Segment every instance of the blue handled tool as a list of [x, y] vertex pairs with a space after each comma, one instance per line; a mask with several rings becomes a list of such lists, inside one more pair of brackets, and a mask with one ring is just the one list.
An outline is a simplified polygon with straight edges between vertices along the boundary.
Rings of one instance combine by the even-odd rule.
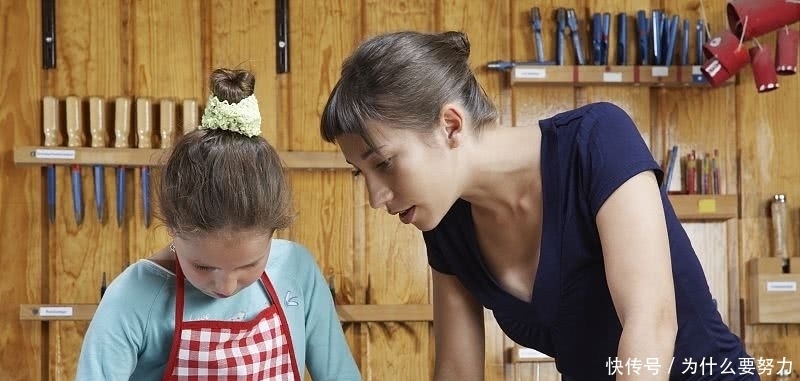
[[[55, 97], [49, 96], [43, 97], [42, 122], [42, 127], [44, 135], [44, 146], [49, 147], [59, 146], [61, 137], [58, 131], [58, 117], [59, 113], [58, 106], [58, 101]], [[48, 219], [50, 223], [55, 223], [56, 195], [56, 166], [51, 164], [46, 167], [46, 190]]]
[[617, 57], [616, 62], [617, 65], [627, 65], [627, 13], [619, 13], [617, 16], [617, 24], [618, 26], [616, 54]]
[[602, 21], [602, 15], [599, 13], [594, 13], [592, 16], [592, 48], [593, 54], [592, 56], [594, 65], [602, 65], [602, 37], [603, 30]]
[[[80, 99], [74, 96], [66, 97], [66, 122], [68, 141], [68, 147], [82, 147], [84, 142], [83, 130], [81, 125], [83, 120], [81, 114]], [[80, 165], [73, 165], [71, 169], [71, 183], [73, 202], [73, 208], [76, 224], [81, 226], [83, 219], [82, 186], [82, 179]]]
[[662, 47], [661, 43], [662, 35], [662, 15], [661, 11], [653, 10], [652, 13], [652, 41], [653, 63], [655, 65], [662, 65]]
[[[106, 147], [107, 136], [106, 138], [104, 100], [99, 97], [92, 97], [89, 99], [91, 147], [96, 148]], [[103, 223], [105, 214], [105, 184], [104, 167], [101, 165], [93, 165], [95, 204], [98, 222]]]
[[704, 61], [703, 47], [705, 39], [704, 36], [705, 32], [704, 31], [704, 20], [698, 20], [696, 26], [696, 58], [695, 65], [702, 65]]
[[602, 30], [601, 53], [601, 65], [608, 65], [609, 43], [609, 39], [611, 24], [611, 17], [610, 13], [604, 13], [602, 19]]
[[688, 19], [683, 19], [682, 35], [681, 60], [680, 64], [684, 66], [688, 65], [689, 61], [689, 45], [690, 23]]
[[637, 63], [640, 65], [648, 65], [649, 61], [649, 22], [646, 15], [646, 11], [640, 9], [637, 13], [637, 26], [638, 52], [638, 58]]
[[577, 65], [584, 65], [585, 63], [584, 55], [582, 46], [580, 38], [580, 33], [576, 13], [574, 9], [571, 8], [566, 10], [566, 21], [568, 26], [570, 30], [570, 35], [572, 40], [576, 55], [576, 61]]
[[[128, 148], [129, 144], [130, 126], [130, 99], [126, 98], [117, 98], [115, 102], [115, 137], [114, 148]], [[116, 206], [118, 226], [122, 226], [125, 216], [125, 200], [126, 178], [126, 169], [124, 165], [120, 165], [116, 171], [116, 186], [117, 190], [116, 199]]]
[[678, 25], [680, 21], [678, 15], [674, 15], [668, 23], [668, 39], [666, 53], [664, 57], [664, 65], [668, 66], [672, 65], [674, 54], [674, 48], [677, 36]]
[[544, 62], [544, 52], [542, 36], [541, 32], [542, 30], [542, 24], [540, 12], [538, 7], [533, 7], [530, 12], [531, 20], [531, 24], [536, 52], [537, 61]]
[[564, 50], [565, 40], [566, 18], [566, 10], [563, 8], [558, 8], [556, 11], [556, 22], [557, 26], [556, 35], [556, 65], [564, 65]]

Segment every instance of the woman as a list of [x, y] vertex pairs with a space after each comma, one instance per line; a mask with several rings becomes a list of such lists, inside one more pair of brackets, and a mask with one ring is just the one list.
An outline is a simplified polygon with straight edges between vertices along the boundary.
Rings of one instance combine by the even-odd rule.
[[[740, 371], [740, 359], [751, 360], [739, 339], [723, 324], [692, 246], [664, 193], [658, 190], [663, 175], [631, 119], [620, 108], [608, 103], [592, 104], [539, 121], [539, 127], [499, 128], [498, 114], [468, 67], [469, 44], [465, 35], [455, 32], [432, 34], [400, 32], [377, 36], [362, 43], [343, 65], [341, 75], [322, 114], [321, 133], [325, 141], [337, 143], [349, 163], [365, 178], [372, 208], [383, 208], [424, 232], [432, 274], [436, 353], [435, 380], [482, 380], [484, 359], [483, 307], [491, 309], [504, 332], [516, 342], [554, 357], [559, 371], [570, 380], [631, 379], [758, 379]], [[630, 364], [641, 364], [635, 372]], [[700, 365], [686, 370], [693, 362]]]
[[183, 136], [173, 149], [163, 170], [159, 194], [161, 217], [173, 240], [168, 246], [129, 267], [110, 284], [86, 333], [78, 365], [76, 380], [301, 380], [306, 367], [315, 381], [361, 380], [360, 375], [345, 340], [328, 287], [310, 252], [296, 243], [272, 238], [276, 230], [287, 228], [291, 222], [290, 193], [278, 155], [261, 135], [261, 119], [254, 93], [255, 78], [250, 72], [239, 70], [216, 69], [211, 77], [211, 95], [199, 129]]

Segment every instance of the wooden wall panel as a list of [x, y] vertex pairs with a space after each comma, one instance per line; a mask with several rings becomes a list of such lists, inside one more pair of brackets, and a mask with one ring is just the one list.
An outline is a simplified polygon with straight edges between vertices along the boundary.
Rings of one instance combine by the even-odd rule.
[[[509, 32], [513, 16], [509, 2], [475, 2], [468, 0], [451, 0], [439, 2], [438, 31], [453, 30], [465, 32], [470, 42], [470, 64], [479, 82], [491, 100], [496, 106], [501, 117], [501, 125], [510, 125], [510, 116], [508, 109], [507, 75], [486, 69], [486, 63], [495, 60], [505, 60], [511, 58], [511, 37]], [[506, 372], [506, 349], [510, 346], [510, 342], [502, 332], [497, 324], [491, 311], [485, 312], [486, 341], [485, 376], [487, 380], [503, 380]]]
[[[119, 237], [120, 232], [115, 223], [98, 221], [94, 206], [95, 197], [91, 167], [81, 168], [83, 209], [83, 224], [77, 225], [72, 205], [73, 201], [68, 167], [59, 167], [57, 171], [57, 211], [55, 224], [49, 226], [49, 249], [46, 253], [49, 264], [49, 303], [98, 302], [103, 271], [111, 278], [123, 268], [124, 241], [117, 239], [102, 239], [99, 237]], [[62, 97], [74, 95], [84, 99], [90, 96], [114, 96], [124, 93], [123, 82], [124, 72], [121, 44], [123, 34], [121, 17], [124, 11], [120, 3], [93, 4], [91, 0], [66, 0], [57, 5], [57, 68], [43, 73], [44, 94]], [[50, 363], [49, 380], [72, 380], [87, 322], [52, 322], [49, 334]], [[105, 169], [106, 200], [113, 200], [113, 170]], [[91, 143], [88, 133], [88, 106], [83, 105], [83, 139], [85, 147]], [[110, 203], [106, 201], [107, 216], [114, 216]], [[67, 145], [67, 137], [62, 124], [63, 145]], [[65, 103], [61, 102], [60, 106], [63, 113]]]
[[[800, 151], [796, 148], [800, 137], [796, 118], [797, 106], [800, 102], [800, 81], [797, 76], [779, 77], [780, 88], [774, 92], [760, 94], [756, 92], [750, 67], [740, 71], [739, 83], [735, 90], [738, 144], [740, 155], [741, 220], [740, 225], [740, 255], [743, 265], [752, 258], [773, 256], [772, 229], [768, 203], [777, 192], [786, 194], [789, 209], [788, 240], [790, 255], [795, 257], [800, 256], [800, 207], [800, 165]], [[783, 358], [794, 360], [795, 370], [800, 359], [800, 324], [767, 324], [763, 325], [745, 325], [744, 337], [751, 354], [777, 361]], [[746, 312], [751, 305], [746, 293], [746, 287], [741, 287]], [[760, 42], [774, 49], [774, 38], [764, 37]], [[749, 281], [743, 270], [739, 275], [742, 282]], [[771, 376], [765, 380], [775, 379]]]
[[[5, 128], [0, 147], [9, 152], [13, 145], [41, 144], [40, 105], [41, 95], [132, 96], [195, 98], [203, 105], [208, 95], [207, 74], [216, 66], [239, 66], [255, 71], [265, 137], [281, 150], [334, 151], [338, 148], [319, 139], [319, 116], [344, 60], [364, 37], [400, 29], [425, 31], [464, 30], [472, 42], [471, 64], [485, 90], [500, 109], [502, 126], [534, 125], [540, 119], [589, 102], [607, 100], [618, 104], [630, 113], [659, 161], [673, 143], [683, 151], [719, 148], [723, 163], [723, 192], [740, 194], [741, 219], [725, 222], [684, 224], [701, 260], [723, 315], [736, 332], [741, 323], [749, 352], [757, 357], [800, 359], [800, 328], [796, 325], [749, 325], [739, 317], [747, 308], [744, 267], [748, 259], [771, 254], [768, 201], [775, 192], [787, 193], [790, 207], [790, 249], [800, 256], [800, 169], [796, 144], [799, 136], [792, 116], [800, 98], [798, 77], [782, 77], [780, 91], [756, 95], [750, 68], [743, 69], [737, 85], [718, 89], [654, 89], [635, 87], [594, 86], [581, 88], [524, 84], [510, 87], [507, 73], [486, 70], [487, 61], [506, 59], [525, 61], [535, 58], [529, 18], [530, 7], [538, 6], [544, 19], [545, 59], [555, 59], [555, 7], [573, 7], [579, 11], [585, 56], [589, 57], [588, 18], [593, 11], [628, 12], [631, 41], [635, 10], [660, 8], [692, 18], [710, 18], [712, 35], [724, 30], [724, 0], [689, 1], [627, 0], [611, 3], [595, 0], [474, 2], [467, 0], [334, 2], [315, 0], [290, 3], [290, 73], [275, 74], [275, 4], [268, 2], [231, 3], [217, 0], [133, 1], [61, 0], [58, 4], [58, 69], [41, 71], [38, 5], [31, 1], [0, 5], [0, 15], [14, 35], [0, 35], [0, 50], [19, 53], [4, 55], [0, 75], [8, 85], [0, 93], [0, 124]], [[106, 222], [96, 221], [90, 168], [83, 168], [84, 224], [75, 225], [67, 168], [59, 168], [57, 223], [46, 224], [41, 170], [14, 166], [8, 154], [0, 163], [0, 195], [5, 212], [0, 220], [4, 232], [25, 225], [15, 240], [0, 240], [0, 263], [10, 271], [0, 286], [0, 297], [10, 303], [1, 309], [0, 342], [20, 355], [0, 357], [0, 379], [71, 379], [86, 322], [43, 323], [17, 322], [18, 303], [96, 302], [102, 271], [112, 279], [126, 263], [149, 255], [170, 240], [163, 227], [143, 228], [139, 169], [128, 169], [127, 219], [121, 228], [116, 226], [114, 208], [114, 171], [106, 168]], [[326, 276], [332, 276], [339, 304], [430, 303], [429, 269], [420, 233], [379, 210], [370, 210], [363, 178], [354, 178], [346, 171], [294, 171], [290, 175], [298, 217], [295, 225], [277, 236], [296, 240], [311, 249]], [[349, 323], [344, 328], [365, 380], [427, 379], [432, 371], [434, 345], [430, 323]], [[484, 311], [487, 330], [486, 380], [556, 380], [559, 376], [552, 363], [509, 365], [504, 352], [514, 344], [503, 335], [489, 311]], [[575, 62], [571, 42], [567, 42], [564, 55], [568, 64]], [[635, 46], [629, 43], [629, 60], [635, 56]], [[775, 40], [767, 37], [760, 42], [771, 45]], [[23, 261], [12, 253], [28, 253]], [[738, 298], [746, 299], [741, 311]], [[20, 184], [31, 192], [19, 192]]]
[[285, 126], [278, 125], [278, 111], [280, 102], [276, 77], [276, 46], [274, 42], [276, 34], [275, 21], [275, 3], [263, 1], [241, 2], [234, 7], [229, 1], [215, 0], [201, 10], [204, 14], [203, 36], [208, 36], [202, 40], [204, 60], [203, 75], [200, 79], [203, 83], [200, 103], [205, 104], [210, 93], [207, 82], [208, 73], [219, 67], [248, 69], [256, 76], [255, 92], [262, 118], [262, 131], [264, 138], [276, 146], [278, 132], [285, 130]]
[[[556, 23], [555, 12], [558, 7], [579, 8], [580, 0], [561, 1], [557, 0], [535, 1], [511, 1], [511, 59], [518, 61], [527, 61], [534, 60], [536, 56], [530, 22], [530, 9], [535, 6], [539, 7], [542, 20], [542, 34], [544, 49], [544, 60], [556, 62]], [[521, 84], [511, 89], [511, 116], [505, 119], [510, 121], [510, 125], [517, 126], [537, 126], [540, 119], [575, 107], [575, 89], [568, 86], [540, 85], [536, 84]], [[575, 62], [575, 55], [567, 38], [564, 55], [565, 64], [571, 64]]]
[[[363, 206], [366, 210], [365, 227], [366, 248], [365, 267], [368, 276], [366, 302], [380, 304], [415, 303], [430, 303], [428, 287], [430, 274], [421, 234], [414, 227], [401, 224], [396, 216], [387, 215], [385, 208], [377, 210], [369, 209], [368, 200], [364, 191]], [[365, 360], [365, 380], [403, 379], [426, 379], [432, 376], [432, 333], [428, 323], [368, 323], [366, 331], [369, 357]], [[365, 38], [381, 33], [402, 30], [433, 31], [436, 23], [436, 9], [430, 2], [419, 0], [390, 3], [366, 0], [364, 11], [363, 34]], [[408, 364], [420, 364], [409, 368]]]
[[[178, 100], [194, 98], [205, 104], [204, 90], [207, 95], [208, 69], [203, 68], [201, 13], [201, 7], [197, 1], [185, 0], [164, 2], [155, 0], [133, 2], [130, 37], [132, 41], [131, 63], [132, 81], [132, 92], [135, 97], [149, 97], [154, 102], [166, 97]], [[130, 262], [150, 256], [153, 252], [165, 246], [169, 241], [168, 232], [163, 228], [150, 230], [145, 227], [142, 211], [141, 170], [135, 168], [128, 171], [127, 205], [128, 217], [125, 222], [129, 238], [128, 246]], [[135, 115], [131, 128], [135, 137]], [[158, 132], [157, 122], [153, 129], [154, 133]], [[132, 144], [138, 144], [136, 139], [132, 139]], [[130, 110], [135, 111], [134, 104]]]
[[47, 377], [42, 373], [46, 368], [42, 362], [48, 352], [46, 337], [42, 335], [42, 324], [35, 322], [22, 322], [18, 320], [18, 303], [40, 303], [46, 291], [41, 288], [46, 279], [45, 256], [47, 252], [47, 238], [42, 224], [34, 222], [46, 217], [42, 193], [35, 191], [42, 188], [43, 171], [16, 167], [10, 159], [13, 145], [39, 144], [40, 131], [27, 127], [41, 125], [39, 95], [41, 84], [40, 72], [43, 59], [38, 49], [31, 53], [31, 46], [40, 46], [39, 2], [1, 2], [0, 7], [0, 19], [4, 20], [4, 26], [0, 34], [0, 51], [4, 52], [0, 67], [0, 83], [4, 84], [0, 89], [0, 151], [2, 155], [0, 162], [0, 207], [2, 211], [0, 219], [0, 266], [5, 271], [0, 286], [0, 337], [0, 379], [14, 381], [38, 380]]
[[291, 2], [290, 25], [291, 72], [285, 95], [290, 103], [284, 111], [289, 114], [290, 122], [287, 127], [288, 143], [287, 149], [301, 151], [334, 151], [338, 149], [333, 145], [325, 143], [319, 136], [320, 115], [331, 90], [339, 78], [341, 64], [361, 39], [361, 14], [362, 10], [360, 2], [341, 2], [314, 0], [313, 1]]

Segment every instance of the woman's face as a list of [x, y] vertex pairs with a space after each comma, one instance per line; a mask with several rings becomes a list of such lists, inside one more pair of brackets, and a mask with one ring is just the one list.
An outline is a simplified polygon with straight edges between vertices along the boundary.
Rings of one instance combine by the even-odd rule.
[[175, 237], [173, 243], [176, 257], [187, 280], [195, 287], [209, 296], [216, 298], [223, 298], [231, 296], [259, 279], [265, 268], [271, 245], [271, 235], [251, 232], [237, 232], [233, 233], [218, 233], [203, 237], [182, 238]]
[[412, 224], [422, 231], [427, 231], [436, 227], [451, 206], [459, 196], [456, 153], [449, 143], [448, 133], [444, 127], [434, 129], [431, 133], [399, 128], [393, 128], [378, 122], [367, 122], [367, 132], [374, 142], [375, 150], [371, 149], [359, 134], [346, 134], [338, 137], [336, 141], [346, 159], [355, 169], [358, 174], [364, 176], [369, 195], [371, 208], [386, 208], [388, 213], [398, 216], [403, 223]]

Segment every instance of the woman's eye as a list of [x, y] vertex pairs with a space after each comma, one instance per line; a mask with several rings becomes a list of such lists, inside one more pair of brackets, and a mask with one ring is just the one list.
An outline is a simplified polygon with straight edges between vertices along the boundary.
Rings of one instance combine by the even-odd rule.
[[377, 164], [376, 167], [378, 169], [386, 169], [390, 167], [391, 165], [391, 159], [387, 159]]
[[200, 271], [209, 271], [213, 270], [213, 268], [206, 266], [198, 265], [194, 265], [195, 268]]

